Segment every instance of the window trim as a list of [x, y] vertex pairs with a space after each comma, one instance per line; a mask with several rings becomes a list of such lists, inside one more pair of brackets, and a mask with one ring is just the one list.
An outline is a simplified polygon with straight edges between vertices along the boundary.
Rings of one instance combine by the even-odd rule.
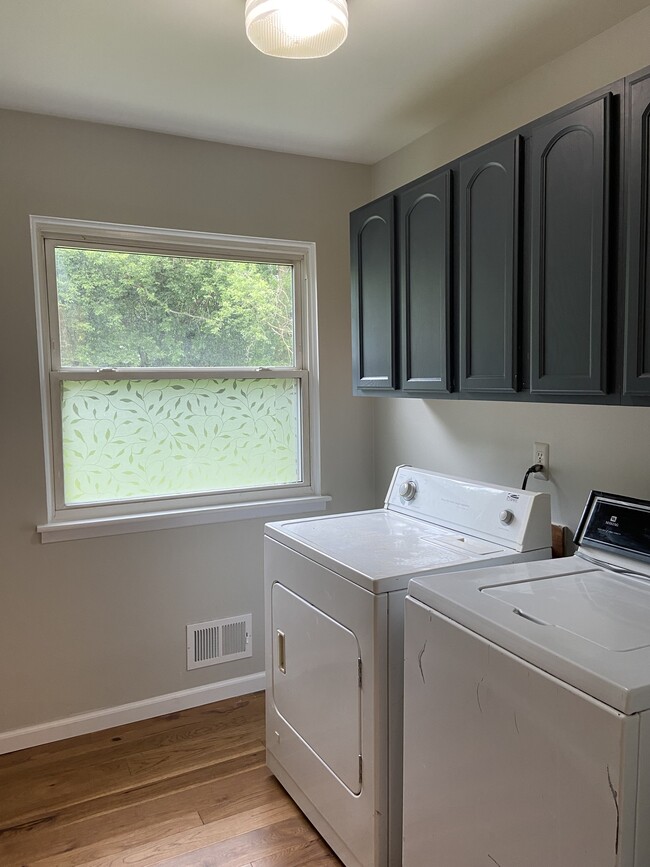
[[[37, 526], [42, 542], [136, 531], [323, 510], [331, 497], [321, 495], [319, 392], [316, 289], [316, 252], [314, 242], [281, 240], [35, 216], [30, 216], [34, 274], [45, 463], [47, 521]], [[295, 265], [296, 368], [130, 368], [106, 369], [106, 378], [124, 379], [181, 378], [289, 378], [299, 380], [302, 405], [301, 446], [304, 481], [298, 484], [220, 493], [212, 492], [93, 504], [58, 505], [56, 497], [62, 486], [62, 459], [56, 458], [60, 447], [60, 406], [55, 405], [62, 380], [96, 379], [98, 370], [53, 367], [58, 357], [58, 308], [55, 293], [48, 293], [46, 261], [55, 241], [83, 247], [97, 245], [120, 249], [260, 261], [261, 256]]]

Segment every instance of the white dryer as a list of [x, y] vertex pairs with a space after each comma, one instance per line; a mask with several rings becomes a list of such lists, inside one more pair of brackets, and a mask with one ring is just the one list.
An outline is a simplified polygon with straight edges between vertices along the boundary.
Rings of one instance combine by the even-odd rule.
[[592, 491], [576, 535], [578, 550], [574, 557], [533, 564], [520, 564], [445, 577], [412, 580], [406, 602], [404, 708], [404, 866], [419, 867], [649, 867], [650, 857], [650, 502]]
[[268, 766], [347, 867], [398, 867], [401, 861], [403, 614], [407, 583], [415, 575], [550, 557], [550, 507], [548, 495], [478, 483], [404, 466], [396, 468], [383, 509], [267, 524], [265, 540], [266, 667], [266, 729]]

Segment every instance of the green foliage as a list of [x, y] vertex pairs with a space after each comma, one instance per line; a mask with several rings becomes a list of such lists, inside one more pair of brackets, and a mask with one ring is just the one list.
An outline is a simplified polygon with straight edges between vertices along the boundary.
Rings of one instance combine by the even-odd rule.
[[293, 366], [293, 334], [292, 267], [288, 265], [59, 247], [55, 251], [62, 362], [63, 367], [244, 367]]

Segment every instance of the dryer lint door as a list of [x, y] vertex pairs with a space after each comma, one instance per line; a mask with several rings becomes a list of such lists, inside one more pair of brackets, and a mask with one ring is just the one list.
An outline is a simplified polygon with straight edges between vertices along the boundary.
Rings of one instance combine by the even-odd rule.
[[359, 671], [360, 650], [357, 636], [346, 627], [279, 583], [274, 583], [271, 592], [272, 616], [272, 685], [275, 707], [282, 718], [354, 795], [361, 791], [360, 757], [361, 753], [361, 695]]

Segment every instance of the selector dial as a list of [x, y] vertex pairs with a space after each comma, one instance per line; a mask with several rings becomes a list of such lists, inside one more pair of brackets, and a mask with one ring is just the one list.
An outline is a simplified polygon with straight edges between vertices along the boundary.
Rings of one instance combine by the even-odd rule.
[[407, 501], [412, 501], [415, 497], [417, 493], [417, 486], [416, 482], [412, 480], [408, 480], [400, 485], [399, 489], [399, 493], [400, 497]]
[[504, 524], [508, 525], [513, 521], [514, 515], [512, 511], [505, 509], [500, 512], [499, 516], [499, 520]]

